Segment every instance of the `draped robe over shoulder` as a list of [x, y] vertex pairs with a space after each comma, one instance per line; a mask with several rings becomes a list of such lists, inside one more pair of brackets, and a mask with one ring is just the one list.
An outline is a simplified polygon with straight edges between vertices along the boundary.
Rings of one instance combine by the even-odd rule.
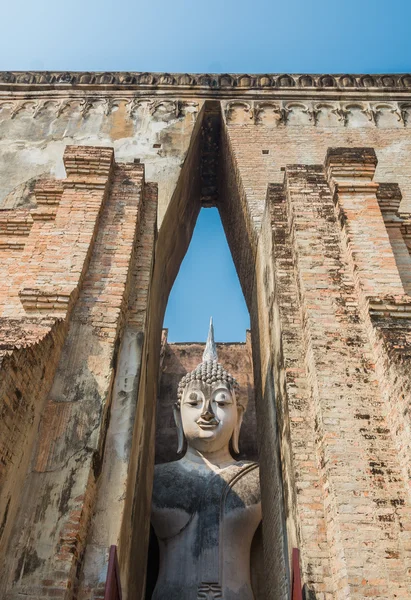
[[253, 600], [250, 579], [250, 552], [253, 536], [261, 520], [259, 469], [256, 463], [238, 462], [215, 471], [205, 465], [198, 465], [184, 459], [178, 461], [156, 466], [155, 473], [152, 506], [152, 522], [160, 547], [160, 570], [152, 600], [194, 600], [219, 598], [225, 600]]

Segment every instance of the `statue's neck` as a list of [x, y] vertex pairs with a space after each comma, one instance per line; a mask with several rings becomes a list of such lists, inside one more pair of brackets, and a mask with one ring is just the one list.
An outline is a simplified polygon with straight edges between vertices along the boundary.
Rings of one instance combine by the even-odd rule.
[[211, 469], [220, 469], [228, 466], [236, 462], [230, 454], [228, 447], [224, 447], [213, 452], [201, 452], [189, 446], [183, 459], [193, 463], [207, 466]]

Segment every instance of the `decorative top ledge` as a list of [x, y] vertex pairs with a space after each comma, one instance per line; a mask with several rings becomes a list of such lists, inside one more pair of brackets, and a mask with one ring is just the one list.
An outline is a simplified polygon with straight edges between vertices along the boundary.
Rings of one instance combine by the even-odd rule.
[[374, 75], [362, 74], [353, 75], [347, 74], [296, 74], [195, 74], [120, 72], [70, 72], [35, 71], [31, 72], [0, 72], [0, 90], [25, 90], [34, 88], [53, 89], [86, 89], [104, 86], [104, 89], [162, 89], [166, 90], [171, 88], [220, 91], [237, 89], [241, 90], [280, 89], [288, 90], [294, 88], [308, 90], [364, 90], [407, 91], [411, 90], [411, 74], [378, 74]]

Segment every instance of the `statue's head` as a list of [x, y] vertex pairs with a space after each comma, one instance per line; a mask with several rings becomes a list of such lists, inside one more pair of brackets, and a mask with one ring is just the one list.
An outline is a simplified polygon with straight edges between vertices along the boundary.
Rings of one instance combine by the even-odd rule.
[[218, 362], [214, 338], [213, 326], [211, 320], [208, 338], [202, 361], [194, 370], [184, 376], [180, 382], [178, 389], [178, 399], [174, 409], [174, 415], [178, 432], [178, 452], [182, 453], [185, 439], [188, 445], [202, 453], [207, 452], [213, 452], [228, 446], [231, 439], [233, 451], [239, 453], [238, 441], [240, 429], [245, 408], [245, 404], [240, 400], [238, 383]]

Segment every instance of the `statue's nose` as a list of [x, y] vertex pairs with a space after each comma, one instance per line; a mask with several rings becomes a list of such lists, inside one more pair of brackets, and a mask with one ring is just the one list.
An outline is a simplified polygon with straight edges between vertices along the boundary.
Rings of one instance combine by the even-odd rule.
[[204, 406], [201, 416], [202, 419], [208, 422], [215, 418], [215, 416], [213, 411], [209, 400], [207, 400]]
[[207, 409], [201, 414], [201, 418], [204, 420], [209, 422], [210, 421], [213, 419], [214, 419], [214, 414], [211, 410]]

